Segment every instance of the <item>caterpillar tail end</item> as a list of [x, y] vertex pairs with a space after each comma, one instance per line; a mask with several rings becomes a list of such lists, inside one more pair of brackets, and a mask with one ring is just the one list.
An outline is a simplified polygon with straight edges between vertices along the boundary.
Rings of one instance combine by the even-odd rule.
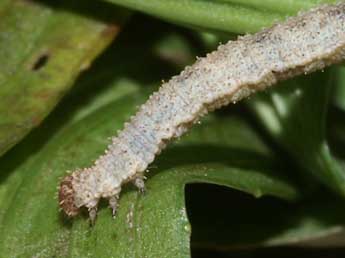
[[72, 217], [76, 216], [79, 212], [79, 208], [75, 205], [75, 197], [74, 199], [75, 193], [72, 183], [73, 177], [73, 176], [68, 175], [70, 176], [67, 176], [61, 181], [60, 186], [58, 197], [59, 201], [59, 205], [60, 207], [64, 212], [67, 216]]

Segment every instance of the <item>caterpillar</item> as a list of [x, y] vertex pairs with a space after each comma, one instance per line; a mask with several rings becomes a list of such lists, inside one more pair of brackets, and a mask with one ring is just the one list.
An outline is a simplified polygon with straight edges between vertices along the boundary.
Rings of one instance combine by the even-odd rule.
[[107, 198], [114, 216], [116, 210], [121, 187], [128, 182], [132, 182], [138, 187], [140, 191], [144, 191], [144, 173], [148, 166], [163, 149], [169, 141], [182, 135], [196, 122], [203, 116], [209, 112], [231, 103], [235, 103], [257, 91], [260, 91], [275, 84], [280, 81], [302, 74], [307, 74], [333, 64], [342, 62], [345, 58], [345, 2], [331, 5], [324, 5], [288, 19], [284, 22], [276, 24], [253, 35], [246, 35], [218, 47], [216, 51], [209, 53], [206, 57], [198, 59], [194, 65], [185, 68], [181, 73], [162, 85], [158, 91], [152, 94], [146, 103], [142, 105], [136, 113], [112, 141], [103, 155], [99, 157], [91, 167], [77, 170], [65, 177], [60, 184], [59, 195], [59, 205], [68, 216], [76, 216], [82, 207], [87, 207], [92, 222], [96, 219], [97, 207], [100, 198]]

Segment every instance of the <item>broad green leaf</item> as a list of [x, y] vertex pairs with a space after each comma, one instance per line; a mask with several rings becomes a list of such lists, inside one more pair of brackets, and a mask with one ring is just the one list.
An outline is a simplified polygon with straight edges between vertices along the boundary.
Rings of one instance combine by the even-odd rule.
[[1, 63], [0, 78], [0, 155], [4, 153], [23, 138], [31, 129], [39, 125], [65, 93], [69, 90], [78, 74], [89, 67], [91, 62], [113, 39], [120, 29], [121, 23], [127, 16], [127, 12], [121, 11], [113, 6], [101, 2], [79, 1], [44, 1], [0, 1], [0, 59]]
[[268, 27], [278, 20], [283, 20], [286, 15], [296, 14], [299, 10], [306, 9], [321, 3], [333, 3], [337, 1], [333, 0], [283, 0], [279, 1], [271, 0], [267, 1], [257, 0], [189, 0], [178, 1], [172, 0], [147, 0], [143, 1], [139, 0], [107, 0], [108, 2], [113, 3], [149, 14], [165, 20], [191, 27], [196, 27], [208, 30], [231, 33], [245, 33], [256, 32], [264, 27]]
[[256, 96], [248, 102], [254, 112], [258, 117], [263, 125], [275, 140], [280, 143], [299, 164], [300, 166], [313, 175], [330, 188], [344, 196], [345, 194], [345, 171], [332, 155], [328, 146], [325, 133], [326, 119], [326, 115], [332, 76], [331, 69], [326, 72], [321, 72], [308, 76], [304, 76], [283, 83], [274, 90]]

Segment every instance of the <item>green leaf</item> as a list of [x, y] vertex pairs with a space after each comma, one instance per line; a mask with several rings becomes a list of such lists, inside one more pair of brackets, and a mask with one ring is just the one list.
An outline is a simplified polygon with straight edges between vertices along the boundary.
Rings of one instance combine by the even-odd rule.
[[231, 33], [243, 33], [256, 32], [264, 27], [268, 27], [278, 20], [283, 20], [286, 15], [296, 14], [300, 9], [307, 9], [321, 3], [333, 3], [337, 1], [333, 0], [283, 0], [279, 1], [271, 0], [267, 1], [257, 0], [202, 0], [186, 0], [182, 1], [166, 0], [147, 0], [143, 1], [139, 0], [107, 0], [107, 1], [152, 15], [162, 19], [186, 26], [196, 27], [208, 30]]
[[[0, 58], [1, 62], [0, 81], [0, 156], [23, 138], [31, 129], [39, 125], [46, 116], [50, 112], [65, 93], [69, 90], [78, 74], [89, 67], [91, 61], [110, 43], [118, 32], [121, 22], [127, 17], [127, 12], [121, 11], [108, 4], [99, 2], [79, 1], [71, 3], [67, 1], [52, 1], [0, 1]], [[93, 13], [96, 8], [98, 13]]]
[[342, 195], [345, 196], [345, 171], [333, 156], [330, 151], [327, 143], [325, 131], [326, 121], [326, 115], [331, 84], [332, 74], [331, 69], [326, 72], [315, 73], [313, 75], [300, 77], [283, 83], [274, 90], [258, 95], [251, 99], [248, 103], [265, 128], [276, 141], [280, 143], [299, 164], [300, 166], [313, 175], [330, 188]]

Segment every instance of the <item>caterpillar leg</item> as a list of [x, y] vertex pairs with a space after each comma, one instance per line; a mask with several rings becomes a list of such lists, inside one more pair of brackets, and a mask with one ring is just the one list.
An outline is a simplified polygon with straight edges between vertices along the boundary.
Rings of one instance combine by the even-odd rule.
[[114, 219], [115, 217], [116, 212], [118, 205], [118, 195], [116, 195], [109, 198], [109, 206], [112, 210], [112, 215]]
[[89, 217], [91, 226], [93, 226], [95, 223], [97, 215], [97, 206], [93, 207], [88, 209], [89, 213]]
[[145, 191], [145, 184], [144, 179], [145, 181], [146, 177], [142, 175], [137, 176], [133, 181], [132, 181], [134, 185], [138, 188], [140, 193], [144, 193]]

